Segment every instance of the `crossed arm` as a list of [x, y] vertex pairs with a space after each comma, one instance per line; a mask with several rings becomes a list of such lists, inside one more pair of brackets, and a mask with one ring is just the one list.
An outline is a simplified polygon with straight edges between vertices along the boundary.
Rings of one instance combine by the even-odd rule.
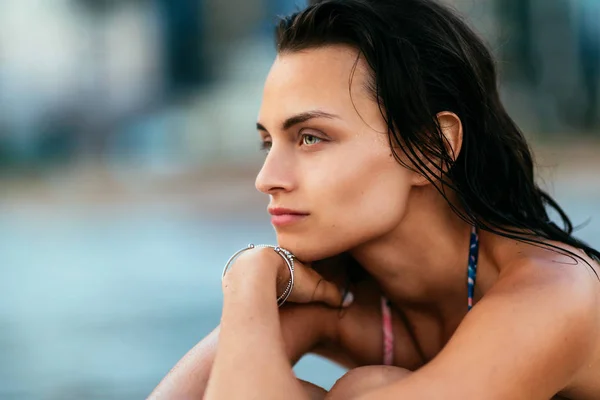
[[[359, 400], [380, 399], [491, 399], [546, 400], [567, 387], [594, 351], [598, 335], [597, 301], [597, 284], [585, 274], [564, 274], [558, 269], [535, 265], [522, 265], [506, 273], [467, 316], [450, 341], [434, 360], [406, 378], [361, 395]], [[224, 303], [218, 350], [204, 399], [244, 398], [277, 399], [281, 398], [306, 399], [307, 395], [293, 373], [280, 327], [278, 310], [275, 302], [276, 286], [264, 283], [276, 281], [275, 270], [258, 266], [234, 269], [224, 282]]]
[[[287, 359], [290, 365], [294, 365], [303, 355], [312, 352], [318, 353], [325, 352], [330, 356], [342, 360], [342, 354], [338, 354], [335, 349], [329, 348], [329, 343], [333, 343], [337, 334], [337, 324], [339, 320], [338, 310], [330, 308], [324, 305], [314, 303], [312, 304], [287, 304], [278, 311], [280, 324], [279, 329], [282, 335]], [[189, 351], [165, 377], [149, 396], [147, 400], [184, 399], [201, 399], [205, 391], [219, 343], [220, 325]]]

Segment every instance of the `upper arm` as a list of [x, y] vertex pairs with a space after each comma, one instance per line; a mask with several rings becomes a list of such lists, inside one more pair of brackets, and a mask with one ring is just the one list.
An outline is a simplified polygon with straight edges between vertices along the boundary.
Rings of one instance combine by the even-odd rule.
[[373, 393], [368, 398], [396, 398], [401, 395], [407, 399], [451, 398], [462, 399], [548, 399], [567, 387], [577, 373], [597, 349], [596, 341], [599, 333], [598, 300], [598, 281], [586, 272], [561, 270], [561, 268], [579, 269], [573, 266], [541, 266], [527, 265], [516, 269], [499, 280], [465, 318], [449, 342], [436, 358], [408, 378]]

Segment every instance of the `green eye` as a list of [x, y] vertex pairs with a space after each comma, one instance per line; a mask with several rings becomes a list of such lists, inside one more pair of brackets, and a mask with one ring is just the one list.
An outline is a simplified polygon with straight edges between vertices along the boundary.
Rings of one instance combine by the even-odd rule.
[[317, 144], [321, 141], [323, 140], [315, 136], [307, 134], [304, 134], [302, 137], [302, 144], [309, 146]]

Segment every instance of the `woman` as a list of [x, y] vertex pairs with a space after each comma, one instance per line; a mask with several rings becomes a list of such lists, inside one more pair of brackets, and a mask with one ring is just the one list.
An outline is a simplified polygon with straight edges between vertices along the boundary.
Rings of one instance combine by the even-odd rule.
[[[267, 154], [255, 186], [270, 197], [269, 209], [279, 245], [295, 255], [294, 286], [285, 306], [278, 309], [276, 298], [286, 290], [290, 275], [286, 258], [269, 247], [245, 250], [229, 264], [223, 280], [224, 302], [221, 326], [189, 352], [152, 394], [152, 398], [258, 399], [306, 398], [375, 399], [548, 399], [554, 396], [580, 400], [600, 398], [600, 286], [598, 275], [600, 253], [571, 236], [571, 222], [556, 203], [534, 183], [532, 158], [523, 136], [503, 108], [498, 95], [493, 59], [476, 35], [447, 8], [430, 0], [336, 0], [319, 2], [281, 21], [277, 31], [278, 55], [267, 78], [257, 127]], [[328, 392], [296, 379], [291, 367], [306, 352], [314, 352], [351, 368]], [[545, 206], [559, 213], [565, 228], [550, 221]]]

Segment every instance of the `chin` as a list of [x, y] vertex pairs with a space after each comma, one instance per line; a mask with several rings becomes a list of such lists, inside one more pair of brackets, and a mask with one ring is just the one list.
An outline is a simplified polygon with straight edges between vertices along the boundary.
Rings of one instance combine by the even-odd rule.
[[307, 243], [302, 243], [302, 244], [297, 241], [291, 240], [282, 240], [278, 238], [277, 242], [279, 246], [290, 251], [296, 258], [302, 262], [307, 263], [315, 261], [320, 259], [320, 255], [322, 252], [322, 248], [316, 248]]
[[344, 246], [343, 243], [338, 243], [328, 240], [311, 237], [310, 239], [304, 235], [293, 236], [291, 235], [277, 235], [277, 241], [278, 245], [292, 252], [300, 262], [308, 263], [326, 259], [331, 257], [336, 256], [349, 250], [349, 246]]

